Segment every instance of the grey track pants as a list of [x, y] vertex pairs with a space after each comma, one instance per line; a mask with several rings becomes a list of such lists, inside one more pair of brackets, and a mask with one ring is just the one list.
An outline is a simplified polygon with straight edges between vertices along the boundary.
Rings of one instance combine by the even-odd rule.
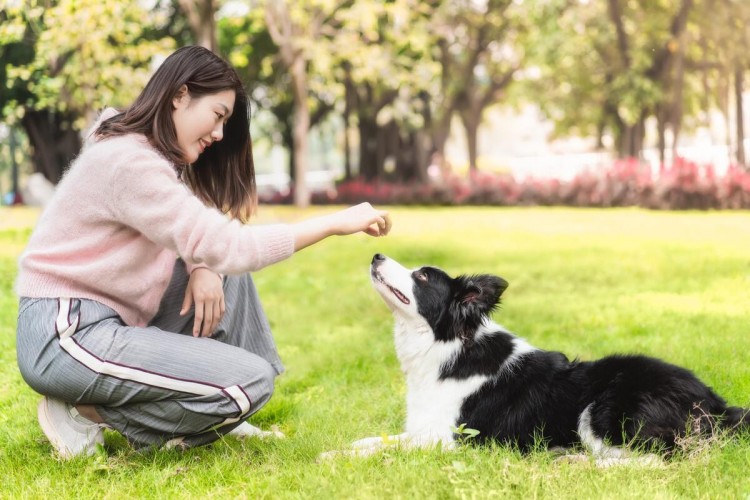
[[159, 311], [149, 326], [144, 328], [126, 326], [114, 310], [94, 300], [70, 298], [20, 298], [17, 333], [17, 357], [20, 370], [26, 382], [39, 393], [72, 403], [93, 405], [107, 424], [121, 433], [136, 447], [158, 446], [172, 439], [193, 446], [209, 443], [238, 425], [265, 404], [272, 395], [275, 378], [283, 369], [255, 287], [249, 274], [224, 277], [226, 312], [212, 338], [193, 338], [192, 333], [193, 315], [179, 316], [188, 280], [183, 261], [178, 260], [169, 286], [162, 300]]

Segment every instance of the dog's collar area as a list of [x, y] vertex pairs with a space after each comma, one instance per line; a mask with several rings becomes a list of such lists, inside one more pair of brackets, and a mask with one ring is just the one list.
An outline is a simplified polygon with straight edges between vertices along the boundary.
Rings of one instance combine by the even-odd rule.
[[397, 299], [406, 305], [410, 305], [410, 299], [404, 295], [401, 291], [387, 283], [383, 277], [376, 269], [372, 269], [371, 274], [373, 278], [377, 281], [381, 283], [388, 288], [391, 293], [396, 296]]

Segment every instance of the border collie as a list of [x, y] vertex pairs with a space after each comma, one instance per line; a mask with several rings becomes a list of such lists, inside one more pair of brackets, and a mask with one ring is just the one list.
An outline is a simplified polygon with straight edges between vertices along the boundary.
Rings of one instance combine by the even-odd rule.
[[478, 442], [493, 440], [528, 450], [539, 443], [556, 448], [583, 447], [604, 464], [627, 460], [632, 445], [669, 452], [687, 432], [709, 433], [715, 428], [750, 427], [747, 409], [727, 406], [726, 402], [687, 370], [653, 358], [636, 355], [614, 355], [595, 361], [570, 361], [564, 354], [537, 349], [489, 319], [508, 283], [500, 277], [489, 275], [461, 276], [454, 279], [435, 266], [408, 270], [392, 259], [376, 253], [370, 267], [371, 281], [395, 316], [395, 347], [407, 384], [407, 416], [404, 435], [368, 438], [355, 442], [349, 454], [366, 455], [391, 444], [409, 447], [453, 446], [463, 433], [471, 430]]

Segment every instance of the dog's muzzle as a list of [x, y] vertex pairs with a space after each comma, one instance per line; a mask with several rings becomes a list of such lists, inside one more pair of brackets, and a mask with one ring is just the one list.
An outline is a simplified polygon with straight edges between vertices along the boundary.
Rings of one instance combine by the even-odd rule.
[[388, 283], [386, 281], [378, 269], [387, 259], [383, 254], [378, 253], [373, 256], [370, 273], [373, 280], [383, 285], [401, 302], [406, 305], [409, 305], [411, 301], [408, 297], [399, 290]]

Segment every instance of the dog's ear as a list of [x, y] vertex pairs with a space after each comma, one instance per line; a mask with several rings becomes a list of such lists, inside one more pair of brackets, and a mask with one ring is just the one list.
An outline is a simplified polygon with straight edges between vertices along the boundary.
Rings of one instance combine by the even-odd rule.
[[484, 320], [498, 304], [500, 297], [509, 284], [504, 279], [491, 275], [477, 275], [473, 276], [461, 276], [456, 279], [457, 286], [451, 313], [453, 318], [454, 334], [462, 340], [465, 345], [472, 342], [477, 329]]
[[498, 276], [490, 275], [474, 275], [476, 276], [458, 277], [462, 285], [459, 290], [457, 298], [460, 303], [467, 306], [475, 308], [485, 314], [489, 313], [498, 304], [502, 294], [508, 286], [508, 282]]

